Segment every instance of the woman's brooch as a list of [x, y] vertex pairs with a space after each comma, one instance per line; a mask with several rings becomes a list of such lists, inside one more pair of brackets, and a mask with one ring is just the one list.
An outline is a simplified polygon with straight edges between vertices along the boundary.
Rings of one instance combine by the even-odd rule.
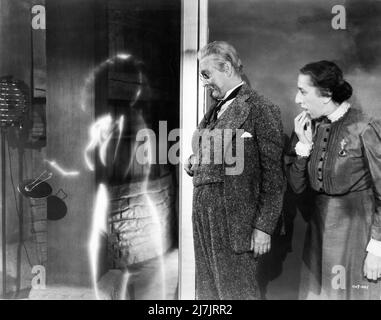
[[339, 156], [344, 157], [347, 155], [347, 149], [346, 151], [345, 147], [347, 144], [346, 139], [345, 141], [345, 137], [340, 143], [341, 148], [339, 152]]

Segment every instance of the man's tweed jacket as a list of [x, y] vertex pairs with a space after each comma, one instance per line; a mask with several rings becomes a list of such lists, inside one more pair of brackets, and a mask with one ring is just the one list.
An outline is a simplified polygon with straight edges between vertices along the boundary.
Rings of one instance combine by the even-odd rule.
[[[281, 213], [285, 183], [282, 167], [283, 134], [280, 111], [278, 107], [270, 102], [250, 88], [247, 84], [244, 84], [235, 99], [215, 124], [214, 129], [233, 129], [233, 136], [236, 129], [242, 129], [247, 133], [244, 139], [244, 164], [243, 173], [236, 175], [223, 175], [224, 187], [224, 200], [227, 218], [231, 247], [237, 253], [251, 251], [251, 237], [254, 227], [269, 234], [273, 233]], [[195, 133], [192, 141], [193, 151], [196, 156], [199, 152], [199, 139]], [[201, 130], [206, 128], [210, 110], [199, 125], [198, 129]], [[214, 175], [213, 165], [209, 165], [210, 173]], [[233, 151], [235, 147], [236, 139], [232, 139]], [[196, 166], [194, 180], [197, 179], [197, 164]], [[225, 155], [226, 150], [220, 151]], [[215, 141], [215, 146], [220, 144]], [[224, 169], [228, 166], [223, 164]], [[210, 199], [211, 202], [217, 199]]]

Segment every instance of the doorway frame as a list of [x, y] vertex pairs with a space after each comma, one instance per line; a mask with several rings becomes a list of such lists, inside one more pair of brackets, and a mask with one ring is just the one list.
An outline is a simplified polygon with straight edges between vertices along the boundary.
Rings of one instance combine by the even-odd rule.
[[192, 1], [182, 0], [181, 11], [181, 46], [180, 89], [180, 126], [181, 130], [180, 139], [180, 158], [181, 160], [179, 174], [180, 198], [179, 211], [179, 299], [184, 300], [191, 300], [195, 299], [195, 267], [193, 243], [192, 216], [192, 203], [193, 187], [192, 180], [185, 172], [182, 167], [188, 158], [192, 153], [191, 145], [192, 135], [202, 117], [206, 110], [206, 105], [205, 92], [201, 84], [199, 76], [199, 67], [197, 57], [198, 50], [208, 43], [208, 0], [200, 0]]

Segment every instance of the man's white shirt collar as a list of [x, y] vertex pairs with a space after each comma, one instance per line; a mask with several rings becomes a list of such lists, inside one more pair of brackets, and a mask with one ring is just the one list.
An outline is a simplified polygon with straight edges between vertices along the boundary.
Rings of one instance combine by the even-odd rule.
[[[220, 118], [221, 116], [231, 104], [235, 99], [235, 98], [232, 99], [224, 103], [217, 115], [217, 118]], [[223, 99], [222, 100], [226, 99], [231, 92], [240, 86], [244, 84], [244, 81], [240, 81], [242, 82], [228, 91], [226, 93]]]
[[230, 94], [232, 92], [237, 88], [245, 83], [243, 82], [245, 81], [241, 81], [240, 83], [231, 89], [227, 91], [225, 95], [221, 100], [223, 100], [227, 98]]

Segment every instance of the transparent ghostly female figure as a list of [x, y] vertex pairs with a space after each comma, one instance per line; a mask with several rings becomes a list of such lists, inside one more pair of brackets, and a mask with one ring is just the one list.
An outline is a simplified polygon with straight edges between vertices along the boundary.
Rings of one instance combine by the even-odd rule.
[[[151, 88], [145, 75], [143, 63], [130, 54], [120, 53], [101, 64], [89, 77], [84, 89], [82, 108], [86, 108], [86, 88], [93, 84], [106, 68], [108, 69], [111, 95], [118, 98], [109, 100], [108, 112], [99, 115], [89, 129], [89, 140], [84, 152], [84, 157], [87, 168], [95, 172], [97, 183], [97, 189], [93, 212], [93, 219], [88, 248], [94, 289], [97, 299], [174, 299], [177, 286], [177, 252], [173, 248], [176, 240], [173, 233], [174, 219], [174, 194], [173, 177], [168, 166], [156, 165], [156, 140], [155, 129], [157, 125], [152, 116]], [[120, 79], [119, 68], [129, 68], [130, 79]]]

